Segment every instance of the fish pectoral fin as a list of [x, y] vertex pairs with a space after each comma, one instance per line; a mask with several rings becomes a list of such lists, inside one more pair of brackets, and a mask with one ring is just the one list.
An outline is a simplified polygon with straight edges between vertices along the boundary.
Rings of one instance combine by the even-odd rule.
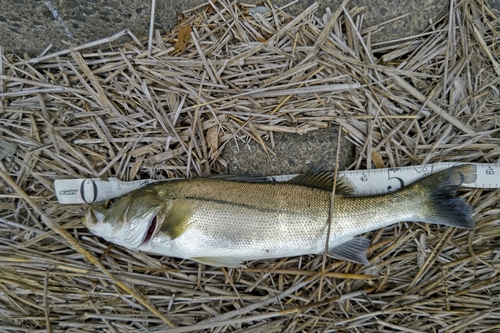
[[[333, 172], [322, 172], [316, 173], [312, 172], [308, 172], [297, 176], [288, 181], [288, 183], [316, 188], [328, 191], [332, 191], [333, 179]], [[347, 196], [354, 192], [354, 187], [351, 181], [346, 177], [337, 177], [336, 188], [336, 194]]]
[[369, 265], [369, 262], [366, 257], [366, 253], [368, 249], [370, 244], [370, 240], [366, 238], [362, 237], [357, 237], [350, 240], [335, 247], [329, 249], [329, 253], [335, 257], [344, 260], [346, 260], [365, 265]]
[[168, 235], [172, 239], [179, 237], [186, 229], [188, 225], [188, 222], [192, 214], [192, 204], [185, 198], [179, 198], [173, 202], [172, 206], [165, 215], [160, 227], [160, 231]]
[[236, 257], [192, 257], [191, 260], [204, 264], [212, 266], [216, 266], [235, 267], [239, 266], [242, 264], [242, 260]]

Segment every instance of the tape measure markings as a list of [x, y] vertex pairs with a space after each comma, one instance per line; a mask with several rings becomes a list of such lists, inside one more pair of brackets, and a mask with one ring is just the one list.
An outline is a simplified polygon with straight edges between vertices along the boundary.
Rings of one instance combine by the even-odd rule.
[[[392, 192], [419, 179], [436, 172], [464, 163], [441, 162], [422, 166], [417, 166], [364, 170], [353, 170], [340, 172], [339, 176], [347, 177], [352, 183], [355, 190], [353, 195], [374, 195]], [[81, 178], [77, 179], [64, 179], [55, 181], [54, 185], [59, 204], [77, 204], [98, 202], [123, 195], [149, 184], [161, 181], [168, 181], [174, 179], [156, 180], [151, 179], [126, 182], [121, 181], [115, 178], [109, 178], [107, 182], [96, 178]], [[477, 167], [477, 178], [475, 183], [463, 184], [464, 187], [493, 189], [500, 188], [500, 164], [478, 163], [471, 163]], [[289, 180], [297, 175], [279, 175], [266, 177], [270, 181], [282, 182]]]

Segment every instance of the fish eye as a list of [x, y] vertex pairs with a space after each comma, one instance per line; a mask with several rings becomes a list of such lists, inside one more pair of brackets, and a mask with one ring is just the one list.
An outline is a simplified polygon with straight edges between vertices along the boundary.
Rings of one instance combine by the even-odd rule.
[[104, 204], [104, 208], [107, 209], [111, 208], [114, 205], [115, 201], [114, 199], [111, 199], [107, 201]]

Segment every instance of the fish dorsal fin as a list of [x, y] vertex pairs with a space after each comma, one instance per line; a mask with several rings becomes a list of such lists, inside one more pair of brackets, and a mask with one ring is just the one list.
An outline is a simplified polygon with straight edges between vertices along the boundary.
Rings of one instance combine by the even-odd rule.
[[172, 239], [179, 237], [186, 229], [188, 225], [188, 222], [192, 214], [192, 204], [185, 198], [179, 198], [173, 202], [172, 206], [165, 215], [160, 227], [160, 231], [168, 235]]
[[239, 266], [242, 264], [242, 260], [236, 257], [192, 257], [190, 259], [206, 265], [215, 266], [235, 267]]
[[242, 175], [231, 175], [220, 174], [216, 175], [211, 175], [206, 178], [217, 179], [239, 182], [252, 183], [267, 183], [272, 182], [269, 177], [264, 176]]
[[336, 189], [336, 193], [339, 194], [346, 196], [352, 195], [354, 191], [354, 186], [352, 182], [346, 177], [342, 176], [337, 178]]
[[366, 253], [369, 247], [370, 243], [369, 239], [362, 237], [355, 237], [350, 240], [335, 247], [330, 248], [328, 252], [337, 258], [350, 261], [361, 264], [368, 265], [370, 264], [366, 257]]
[[[333, 174], [330, 172], [320, 172], [318, 173], [308, 172], [297, 176], [288, 181], [288, 183], [305, 186], [316, 188], [328, 191], [332, 191], [333, 178]], [[351, 194], [354, 190], [352, 183], [345, 177], [338, 177], [336, 187], [336, 194], [345, 195]]]

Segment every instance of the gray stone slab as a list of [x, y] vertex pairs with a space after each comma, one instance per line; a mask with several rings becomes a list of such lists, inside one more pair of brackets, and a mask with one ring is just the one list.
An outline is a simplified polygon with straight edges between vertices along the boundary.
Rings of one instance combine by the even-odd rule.
[[0, 140], [0, 160], [4, 159], [5, 157], [10, 156], [16, 153], [17, 149], [17, 144], [9, 142], [4, 140]]
[[[107, 37], [127, 28], [139, 37], [148, 36], [151, 0], [47, 0], [43, 1], [23, 0], [0, 0], [0, 44], [6, 52], [20, 54], [27, 53], [31, 56], [39, 55], [48, 45], [53, 44], [51, 52], [69, 48], [63, 41], [76, 45]], [[372, 43], [418, 34], [429, 26], [429, 20], [435, 21], [449, 10], [449, 2], [438, 0], [417, 0], [413, 1], [395, 0], [351, 0], [348, 4], [349, 9], [355, 6], [365, 6], [363, 27], [369, 27], [405, 14], [411, 15], [387, 25], [379, 32], [372, 35]], [[204, 0], [156, 0], [155, 27], [161, 31], [167, 31], [175, 25], [178, 13], [207, 2]], [[286, 10], [293, 14], [297, 14], [312, 4], [310, 0], [300, 0]], [[322, 15], [325, 7], [329, 6], [333, 10], [338, 8], [341, 0], [326, 0], [320, 2], [320, 9], [316, 15]], [[282, 6], [290, 2], [290, 0], [273, 0], [274, 5]], [[490, 0], [492, 8], [500, 8], [500, 0]]]
[[[236, 175], [251, 175], [264, 176], [302, 173], [311, 170], [334, 170], [338, 138], [338, 126], [309, 132], [303, 135], [284, 133], [274, 133], [275, 148], [273, 150], [276, 156], [266, 154], [262, 146], [253, 140], [247, 144], [239, 143], [232, 141], [225, 146], [222, 156], [228, 163], [228, 173]], [[344, 139], [341, 143], [339, 158], [339, 170], [344, 170], [354, 161], [355, 151], [354, 144]], [[266, 146], [270, 147], [272, 142], [266, 141]]]
[[131, 0], [125, 2], [114, 0], [52, 0], [44, 1], [22, 0], [0, 1], [0, 45], [4, 47], [6, 52], [13, 52], [21, 55], [26, 52], [31, 56], [39, 55], [48, 45], [53, 44], [52, 52], [68, 48], [63, 42], [78, 44], [109, 36], [128, 27], [139, 34], [144, 35], [144, 28], [147, 24], [150, 12], [149, 1]]

